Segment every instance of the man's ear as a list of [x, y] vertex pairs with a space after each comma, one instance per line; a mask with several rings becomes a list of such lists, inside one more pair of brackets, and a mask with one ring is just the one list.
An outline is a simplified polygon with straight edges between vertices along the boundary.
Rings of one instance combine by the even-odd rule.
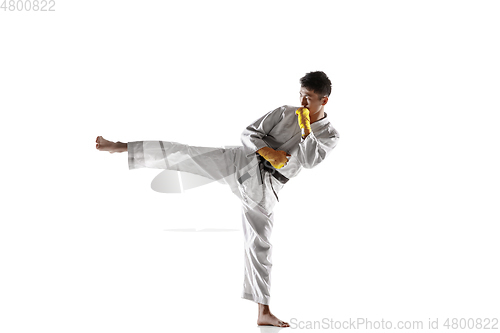
[[326, 96], [322, 98], [323, 102], [322, 100], [322, 105], [326, 105], [328, 101], [328, 96]]

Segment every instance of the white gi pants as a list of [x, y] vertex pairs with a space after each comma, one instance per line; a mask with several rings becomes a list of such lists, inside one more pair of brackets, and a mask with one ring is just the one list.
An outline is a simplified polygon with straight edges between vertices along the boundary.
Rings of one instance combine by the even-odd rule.
[[243, 291], [241, 297], [259, 303], [268, 305], [270, 301], [270, 276], [272, 265], [272, 246], [270, 240], [274, 218], [273, 209], [277, 199], [274, 192], [278, 193], [284, 185], [278, 181], [268, 172], [262, 172], [262, 179], [256, 153], [247, 158], [242, 146], [227, 148], [200, 147], [165, 141], [138, 141], [128, 143], [129, 170], [143, 167], [176, 170], [203, 176], [230, 186], [232, 192], [241, 199], [244, 243], [244, 276]]

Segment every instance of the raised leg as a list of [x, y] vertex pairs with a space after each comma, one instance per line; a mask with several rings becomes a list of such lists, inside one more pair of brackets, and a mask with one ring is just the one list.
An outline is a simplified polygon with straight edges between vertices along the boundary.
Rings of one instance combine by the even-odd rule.
[[228, 149], [220, 147], [206, 147], [194, 146], [168, 141], [137, 141], [135, 142], [128, 142], [128, 161], [129, 169], [148, 168], [152, 168], [174, 170], [186, 172], [206, 177], [213, 180], [224, 182], [233, 181], [234, 175], [237, 170], [235, 163], [235, 148]]

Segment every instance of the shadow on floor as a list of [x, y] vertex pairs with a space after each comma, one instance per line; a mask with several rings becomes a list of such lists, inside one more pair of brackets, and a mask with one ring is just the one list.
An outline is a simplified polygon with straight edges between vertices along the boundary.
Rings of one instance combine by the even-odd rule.
[[200, 229], [191, 228], [187, 229], [164, 229], [164, 231], [183, 232], [224, 232], [239, 231], [239, 229], [226, 229], [210, 228]]
[[262, 326], [258, 325], [258, 329], [259, 328], [261, 333], [274, 333], [278, 332], [283, 329], [288, 328], [288, 329], [291, 327], [282, 327], [266, 326]]

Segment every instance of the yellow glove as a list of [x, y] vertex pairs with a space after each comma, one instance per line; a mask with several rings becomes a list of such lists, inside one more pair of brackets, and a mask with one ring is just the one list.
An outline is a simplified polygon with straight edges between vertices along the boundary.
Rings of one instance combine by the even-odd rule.
[[282, 168], [288, 161], [287, 157], [285, 156], [292, 156], [281, 150], [277, 151], [269, 147], [263, 147], [257, 151], [260, 155], [272, 164], [272, 166], [278, 169]]
[[298, 121], [299, 125], [302, 130], [302, 137], [306, 137], [310, 134], [311, 130], [309, 113], [310, 111], [306, 108], [300, 108], [296, 110], [296, 114], [298, 115]]

